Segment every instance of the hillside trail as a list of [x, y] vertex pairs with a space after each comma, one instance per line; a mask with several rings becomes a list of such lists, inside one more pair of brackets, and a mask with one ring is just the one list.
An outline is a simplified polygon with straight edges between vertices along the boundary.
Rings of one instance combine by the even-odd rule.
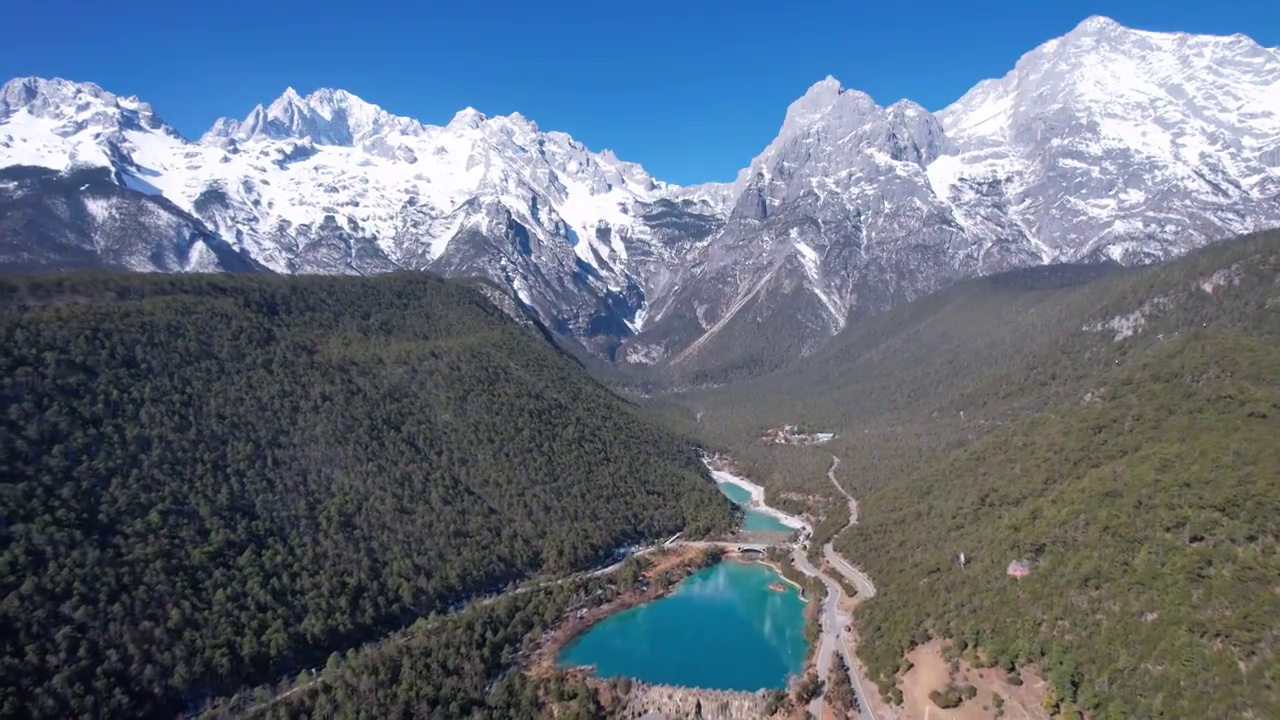
[[[863, 600], [872, 599], [876, 594], [876, 588], [869, 576], [851, 563], [834, 549], [833, 540], [826, 543], [823, 548], [823, 553], [828, 562], [857, 589], [859, 594]], [[849, 512], [849, 523], [836, 534], [837, 536], [852, 526], [858, 524], [858, 515], [859, 511], [857, 500], [841, 486], [834, 474], [840, 462], [838, 457], [832, 454], [832, 462], [827, 472], [827, 476], [836, 489], [847, 499]]]

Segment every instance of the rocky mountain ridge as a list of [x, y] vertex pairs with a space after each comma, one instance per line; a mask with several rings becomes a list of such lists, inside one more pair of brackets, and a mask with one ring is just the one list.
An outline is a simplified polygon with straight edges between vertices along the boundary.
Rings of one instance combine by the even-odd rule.
[[[90, 84], [30, 78], [9, 81], [0, 92], [0, 168], [0, 179], [0, 265], [17, 267], [99, 264], [160, 271], [263, 268], [284, 273], [372, 273], [406, 269], [491, 278], [554, 329], [610, 360], [667, 365], [695, 381], [759, 372], [811, 351], [854, 316], [887, 308], [963, 277], [1052, 262], [1152, 263], [1226, 236], [1280, 225], [1280, 54], [1247, 38], [1145, 32], [1097, 16], [1024, 55], [1005, 77], [980, 82], [953, 105], [934, 113], [906, 99], [885, 107], [828, 77], [790, 105], [778, 136], [733, 182], [679, 188], [608, 152], [593, 152], [564, 133], [544, 131], [519, 114], [491, 118], [469, 107], [441, 127], [394, 115], [345, 91], [324, 89], [302, 96], [291, 89], [241, 120], [222, 118], [196, 142], [184, 139], [138, 98], [118, 97]], [[88, 168], [103, 169], [116, 187], [67, 180]], [[55, 238], [75, 238], [70, 250], [48, 247]]]

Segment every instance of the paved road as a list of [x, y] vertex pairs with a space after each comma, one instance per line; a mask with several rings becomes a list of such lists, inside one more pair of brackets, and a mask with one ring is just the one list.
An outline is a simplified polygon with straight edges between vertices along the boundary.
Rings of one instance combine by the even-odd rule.
[[[848, 653], [846, 644], [843, 639], [844, 628], [851, 622], [851, 615], [839, 610], [838, 603], [842, 593], [836, 580], [814, 568], [798, 546], [792, 546], [792, 561], [798, 569], [807, 576], [817, 576], [824, 584], [826, 592], [823, 598], [820, 619], [821, 630], [818, 648], [815, 652], [815, 668], [819, 678], [828, 678], [833, 662], [833, 651], [840, 653], [849, 671], [849, 678], [859, 699], [861, 720], [876, 720], [868, 705], [862, 682]], [[813, 717], [821, 717], [823, 698], [819, 696], [810, 702], [809, 711]]]
[[867, 575], [847, 562], [839, 553], [834, 550], [832, 543], [828, 542], [823, 548], [824, 556], [830, 565], [855, 587], [860, 596], [865, 600], [875, 597], [876, 591], [874, 584]]
[[[859, 715], [862, 720], [875, 720], [874, 714], [870, 709], [862, 679], [843, 639], [844, 628], [851, 622], [851, 616], [838, 610], [838, 600], [841, 595], [841, 589], [835, 580], [817, 571], [797, 548], [793, 548], [793, 557], [798, 568], [807, 575], [818, 575], [827, 589], [822, 615], [823, 632], [816, 659], [816, 668], [820, 678], [828, 677], [832, 661], [832, 643], [842, 657], [850, 680], [859, 700]], [[832, 543], [828, 542], [823, 549], [826, 560], [842, 575], [852, 583], [864, 600], [875, 596], [875, 586], [867, 576], [849, 563], [833, 549]], [[832, 483], [849, 501], [850, 521], [846, 528], [857, 523], [857, 501], [841, 487], [833, 474], [840, 460], [834, 454], [827, 474]], [[821, 717], [822, 703], [820, 698], [810, 704], [810, 713], [816, 717]]]
[[[829, 675], [832, 663], [833, 652], [838, 646], [842, 646], [841, 638], [845, 624], [849, 621], [847, 614], [840, 612], [838, 608], [840, 589], [834, 580], [814, 568], [800, 548], [797, 546], [792, 548], [792, 561], [796, 568], [809, 577], [818, 577], [826, 587], [826, 591], [821, 600], [820, 631], [818, 647], [815, 651], [815, 667], [818, 677], [824, 679]], [[809, 714], [820, 719], [824, 700], [822, 696], [817, 696], [809, 704]]]

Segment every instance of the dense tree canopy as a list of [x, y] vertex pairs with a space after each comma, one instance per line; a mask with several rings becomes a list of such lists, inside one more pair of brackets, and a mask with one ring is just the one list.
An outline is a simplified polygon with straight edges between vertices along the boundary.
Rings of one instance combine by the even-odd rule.
[[349, 648], [465, 599], [532, 576], [574, 570], [601, 562], [620, 546], [682, 530], [693, 535], [730, 527], [734, 510], [707, 480], [686, 440], [656, 428], [529, 329], [506, 317], [470, 286], [414, 274], [372, 279], [91, 275], [0, 280], [0, 657], [0, 716], [35, 717], [168, 715], [208, 698], [323, 663], [332, 651]]
[[[842, 459], [838, 473], [859, 498], [860, 523], [837, 538], [836, 547], [873, 576], [879, 595], [859, 608], [860, 652], [887, 693], [907, 649], [934, 636], [959, 637], [1002, 664], [1034, 662], [1045, 672], [1063, 709], [1099, 718], [1280, 717], [1280, 679], [1274, 618], [1280, 615], [1280, 393], [1280, 233], [1270, 232], [1209, 247], [1161, 266], [1122, 271], [1096, 267], [1049, 267], [970, 281], [850, 326], [815, 354], [755, 381], [661, 400], [654, 405], [716, 447], [728, 450], [779, 499], [829, 514], [843, 509], [824, 473], [834, 453]], [[757, 440], [764, 428], [789, 422], [839, 434], [829, 445], [807, 448], [766, 445]], [[1032, 575], [1018, 583], [1004, 574], [1011, 559], [1027, 560]], [[963, 572], [954, 559], [961, 551], [971, 560]]]
[[[888, 602], [869, 602], [860, 614], [866, 657], [887, 685], [904, 649], [932, 635], [963, 638], [982, 647], [998, 664], [1032, 662], [1045, 669], [1060, 703], [1102, 718], [1280, 717], [1280, 679], [1277, 674], [1280, 559], [1280, 348], [1202, 330], [1170, 343], [1141, 364], [1105, 376], [1089, 400], [1012, 424], [970, 445], [922, 462], [914, 476], [867, 492], [863, 524], [844, 538], [843, 551], [862, 560]], [[1013, 559], [1030, 565], [1031, 575], [1018, 582], [1004, 573]], [[954, 559], [962, 550], [971, 561], [962, 571]]]
[[198, 716], [203, 720], [238, 717], [247, 718], [424, 718], [494, 720], [532, 720], [537, 717], [584, 718], [596, 717], [600, 708], [595, 692], [557, 672], [535, 677], [512, 669], [519, 659], [528, 658], [544, 633], [575, 608], [603, 602], [617, 596], [611, 578], [584, 578], [520, 594], [506, 595], [491, 603], [479, 603], [457, 612], [422, 619], [406, 630], [361, 648], [331, 655], [323, 667], [273, 687], [269, 686], [215, 703]]

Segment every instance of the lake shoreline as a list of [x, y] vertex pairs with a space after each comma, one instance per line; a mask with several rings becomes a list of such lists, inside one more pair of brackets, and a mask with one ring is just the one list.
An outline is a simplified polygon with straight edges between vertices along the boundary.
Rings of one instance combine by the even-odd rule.
[[606, 603], [565, 618], [544, 636], [529, 665], [534, 673], [544, 673], [559, 667], [559, 657], [565, 648], [598, 624], [626, 611], [670, 596], [687, 580], [697, 573], [718, 564], [724, 560], [723, 556], [705, 551], [685, 554], [674, 563], [661, 569], [662, 576], [675, 572], [684, 574], [676, 581], [661, 585], [650, 579], [644, 590], [625, 592], [617, 598]]
[[[785, 594], [798, 601], [800, 607], [812, 606], [803, 582], [787, 576], [778, 560], [730, 552], [716, 553], [711, 563], [703, 555], [685, 555], [674, 565], [661, 559], [668, 556], [663, 546], [654, 546], [661, 554], [657, 559], [658, 572], [644, 571], [648, 583], [640, 583], [641, 590], [630, 590], [604, 604], [564, 617], [563, 622], [544, 636], [527, 667], [534, 674], [568, 672], [598, 683], [609, 683], [621, 677], [636, 682], [651, 682], [657, 679], [643, 670], [621, 666], [611, 660], [604, 675], [593, 662], [575, 662], [563, 658], [572, 657], [574, 645], [602, 623], [630, 611], [671, 597], [696, 575], [713, 567], [728, 563], [759, 567], [766, 572], [764, 588], [770, 595]], [[790, 537], [777, 540], [777, 547], [791, 548], [793, 553], [812, 536], [813, 526], [806, 520], [769, 506], [765, 500], [765, 488], [733, 472], [726, 458], [703, 455], [702, 459], [713, 480], [730, 500], [749, 513], [768, 517], [782, 527], [775, 531], [757, 531], [757, 534], [772, 534]], [[686, 684], [667, 684], [672, 688], [685, 688], [691, 691], [749, 692], [734, 689], [736, 680], [687, 678]], [[798, 677], [808, 667], [815, 648], [811, 639], [806, 638], [801, 669], [787, 671], [780, 685], [761, 685], [785, 690], [787, 678]], [[688, 550], [703, 543], [678, 540], [678, 536], [667, 541], [665, 548], [673, 550], [684, 546]], [[706, 544], [731, 549], [736, 542], [728, 540]], [[726, 485], [739, 488], [737, 496], [725, 490]], [[608, 568], [611, 574], [621, 568], [621, 562]], [[579, 659], [594, 659], [589, 651]], [[678, 568], [680, 577], [675, 580], [671, 574]], [[651, 552], [647, 549], [632, 557]], [[744, 490], [748, 498], [739, 497]]]
[[743, 477], [723, 469], [714, 469], [709, 461], [707, 465], [710, 470], [713, 480], [718, 484], [731, 484], [747, 490], [751, 496], [751, 501], [747, 507], [757, 512], [772, 517], [782, 524], [794, 530], [801, 530], [812, 534], [812, 526], [804, 520], [767, 505], [765, 501], [765, 488]]
[[[661, 593], [637, 603], [611, 604], [607, 611], [556, 637], [547, 650], [555, 657], [557, 669], [595, 682], [610, 683], [619, 679], [708, 692], [748, 693], [784, 691], [790, 678], [799, 674], [810, 645], [803, 629], [803, 592], [779, 573], [772, 564], [730, 553], [719, 562], [700, 569]], [[610, 618], [617, 623], [601, 629], [599, 624]], [[729, 658], [740, 658], [738, 662], [723, 662]]]
[[[549, 655], [554, 660], [575, 640], [591, 630], [596, 625], [624, 612], [671, 596], [687, 581], [698, 573], [722, 563], [733, 563], [747, 565], [760, 565], [768, 568], [776, 576], [777, 581], [796, 589], [798, 599], [804, 604], [809, 602], [802, 586], [785, 576], [778, 565], [765, 559], [749, 559], [736, 553], [725, 553], [710, 561], [694, 556], [690, 556], [668, 570], [688, 573], [679, 580], [660, 589], [652, 589], [643, 593], [627, 593], [615, 600], [587, 611], [585, 615], [566, 619], [561, 627], [553, 629], [540, 645], [530, 666], [531, 668], [545, 663], [545, 656]], [[586, 668], [590, 666], [569, 666], [565, 669]]]

